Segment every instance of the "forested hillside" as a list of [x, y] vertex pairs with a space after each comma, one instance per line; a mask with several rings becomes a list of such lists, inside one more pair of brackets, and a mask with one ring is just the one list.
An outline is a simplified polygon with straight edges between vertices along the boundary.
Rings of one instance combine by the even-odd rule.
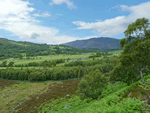
[[85, 52], [85, 53], [88, 52], [97, 52], [101, 50], [95, 50], [89, 49], [87, 50], [74, 48], [72, 47], [61, 45], [54, 45], [40, 44], [27, 42], [23, 42], [19, 41], [20, 42], [4, 39], [6, 38], [0, 38], [0, 59], [13, 58], [21, 58], [25, 55], [26, 57], [39, 56], [49, 55], [62, 54], [79, 54]]

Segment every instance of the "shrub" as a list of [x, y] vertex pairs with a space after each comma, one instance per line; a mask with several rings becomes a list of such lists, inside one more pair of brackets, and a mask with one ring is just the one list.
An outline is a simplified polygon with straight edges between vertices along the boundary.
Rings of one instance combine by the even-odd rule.
[[107, 80], [97, 68], [95, 71], [93, 71], [87, 75], [84, 76], [80, 82], [78, 86], [78, 90], [77, 92], [80, 97], [80, 99], [83, 99], [81, 100], [88, 98], [97, 99], [99, 95], [101, 95], [103, 88], [105, 88], [107, 85]]

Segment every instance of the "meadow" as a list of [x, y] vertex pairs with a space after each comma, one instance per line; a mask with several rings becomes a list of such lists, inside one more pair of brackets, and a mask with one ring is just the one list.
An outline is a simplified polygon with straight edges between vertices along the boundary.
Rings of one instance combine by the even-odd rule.
[[[80, 55], [64, 55], [66, 54], [62, 55], [63, 54], [59, 55], [55, 55], [43, 56], [31, 57], [31, 59], [16, 59], [12, 58], [6, 59], [5, 60], [7, 60], [8, 63], [12, 61], [16, 64], [24, 64], [32, 62], [40, 62], [46, 60], [50, 60], [65, 59], [69, 59], [67, 58], [72, 59], [76, 59], [85, 58], [93, 54], [94, 53], [83, 53]], [[4, 60], [1, 60], [0, 62], [1, 64]]]

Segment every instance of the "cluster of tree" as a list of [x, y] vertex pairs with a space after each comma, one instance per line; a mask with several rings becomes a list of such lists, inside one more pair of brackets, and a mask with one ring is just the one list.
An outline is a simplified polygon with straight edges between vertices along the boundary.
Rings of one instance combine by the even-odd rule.
[[[99, 95], [100, 96], [107, 85], [108, 82], [112, 83], [112, 84], [119, 81], [122, 82], [127, 83], [125, 84], [129, 85], [141, 79], [141, 80], [144, 84], [144, 80], [143, 75], [145, 76], [149, 74], [150, 72], [150, 29], [148, 29], [149, 25], [150, 24], [148, 19], [144, 18], [140, 18], [142, 19], [137, 19], [134, 23], [130, 24], [127, 29], [124, 33], [126, 37], [120, 41], [121, 48], [124, 47], [124, 51], [117, 57], [118, 62], [117, 63], [112, 70], [108, 73], [109, 77], [110, 78], [106, 79], [101, 71], [102, 70], [97, 70], [90, 73], [84, 76], [80, 82], [78, 88], [78, 95], [79, 95], [81, 99], [91, 98], [93, 99], [97, 99]], [[131, 36], [132, 34], [136, 34], [136, 36]]]
[[22, 80], [37, 81], [54, 80], [61, 80], [75, 78], [80, 78], [92, 71], [98, 69], [103, 73], [107, 73], [112, 70], [115, 64], [108, 62], [106, 63], [93, 66], [89, 66], [83, 67], [79, 66], [73, 67], [54, 67], [53, 69], [49, 69], [45, 68], [44, 70], [42, 69], [27, 69], [23, 70], [23, 69], [20, 70], [11, 68], [3, 69], [0, 70], [0, 78], [7, 79], [18, 80]]
[[[150, 29], [146, 29], [150, 26], [147, 26], [150, 24], [148, 19], [144, 18], [140, 19], [138, 19], [133, 23], [129, 25], [127, 30], [124, 32], [126, 37], [127, 38], [122, 39], [120, 42], [121, 47], [124, 47], [124, 49], [123, 53], [119, 56], [120, 62], [113, 70], [111, 73], [111, 79], [114, 83], [117, 80], [121, 80], [128, 83], [128, 85], [136, 81], [140, 77], [142, 81], [143, 82], [144, 82], [143, 75], [143, 73], [149, 73], [150, 69], [150, 33]], [[137, 35], [135, 36], [130, 36], [135, 33]], [[126, 74], [122, 74], [125, 73], [126, 71]]]
[[13, 61], [9, 62], [8, 66], [7, 63], [7, 61], [3, 61], [0, 65], [0, 67], [13, 67], [14, 63]]
[[29, 66], [40, 67], [38, 66], [43, 67], [49, 67], [56, 66], [56, 64], [63, 63], [65, 62], [65, 59], [56, 59], [58, 60], [47, 61], [47, 60], [40, 62], [32, 62], [25, 64], [18, 64], [14, 66], [17, 67], [31, 67]]
[[109, 63], [107, 62], [111, 63], [115, 63], [116, 65], [117, 61], [117, 58], [116, 60], [117, 56], [112, 56], [114, 57], [106, 57], [103, 59], [99, 59], [91, 61], [78, 61], [70, 62], [66, 64], [64, 64], [64, 67], [68, 67], [79, 66], [83, 66], [84, 67], [89, 66], [93, 66], [97, 64], [100, 64]]
[[103, 51], [105, 52], [96, 53], [96, 55], [92, 55], [88, 57], [90, 58], [94, 58], [104, 56], [113, 55], [113, 53], [108, 53], [107, 51]]

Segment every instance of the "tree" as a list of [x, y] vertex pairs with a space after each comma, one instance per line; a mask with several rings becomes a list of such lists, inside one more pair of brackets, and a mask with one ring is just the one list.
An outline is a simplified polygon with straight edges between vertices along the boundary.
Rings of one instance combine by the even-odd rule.
[[[149, 26], [148, 25], [150, 24], [148, 19], [144, 18], [141, 18], [137, 19], [134, 23], [130, 24], [129, 24], [127, 29], [124, 33], [126, 37], [132, 36], [130, 35], [135, 33], [136, 35], [136, 37], [145, 36], [146, 32], [147, 34], [147, 29]], [[143, 32], [145, 33], [142, 33]]]
[[9, 62], [8, 67], [13, 67], [14, 63], [15, 62]]
[[0, 66], [3, 67], [7, 67], [7, 61], [3, 61], [1, 65]]
[[[120, 42], [120, 46], [123, 47], [123, 46], [125, 47], [123, 52], [122, 53], [119, 57], [121, 62], [123, 66], [127, 67], [129, 66], [133, 66], [140, 74], [142, 82], [144, 82], [143, 76], [142, 74], [142, 70], [145, 69], [150, 62], [150, 34], [149, 36], [150, 31], [149, 29], [147, 30], [149, 23], [148, 19], [142, 18], [143, 19], [138, 19], [133, 23], [128, 26], [128, 28], [124, 33], [126, 37], [126, 39], [122, 39]], [[131, 36], [131, 34], [134, 34], [135, 32], [136, 36]], [[143, 33], [141, 32], [143, 29]]]
[[116, 81], [121, 81], [128, 84], [129, 86], [132, 82], [133, 84], [137, 79], [138, 81], [137, 77], [139, 74], [135, 69], [133, 66], [129, 66], [127, 67], [122, 65], [120, 61], [113, 69], [109, 74], [110, 74], [110, 82], [113, 83], [118, 82]]
[[103, 89], [107, 86], [108, 82], [107, 78], [105, 78], [103, 74], [97, 69], [94, 71], [93, 71], [87, 75], [84, 75], [84, 76], [80, 82], [78, 86], [78, 90], [77, 92], [80, 97], [80, 99], [84, 99], [88, 98], [97, 99], [99, 95], [101, 95]]

